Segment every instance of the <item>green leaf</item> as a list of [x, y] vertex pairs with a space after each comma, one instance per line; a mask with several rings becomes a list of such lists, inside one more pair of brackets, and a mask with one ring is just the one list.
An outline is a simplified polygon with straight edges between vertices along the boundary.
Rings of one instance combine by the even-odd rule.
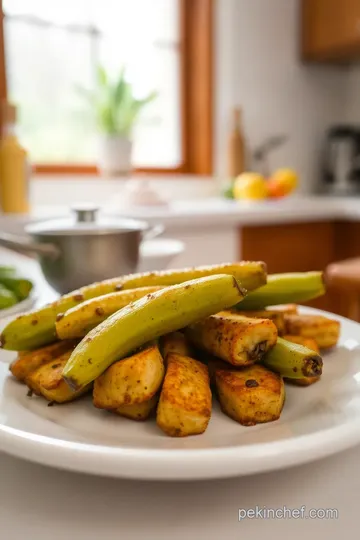
[[105, 70], [102, 66], [99, 65], [97, 68], [97, 80], [99, 84], [99, 86], [106, 87], [108, 82], [108, 79], [107, 74]]
[[94, 92], [83, 88], [78, 89], [79, 95], [82, 95], [92, 109], [97, 119], [99, 129], [106, 133], [130, 136], [140, 110], [157, 97], [157, 92], [152, 92], [143, 99], [135, 99], [132, 84], [125, 79], [125, 67], [121, 70], [117, 79], [115, 82], [110, 80], [106, 71], [103, 66], [98, 66], [97, 70], [96, 87]]
[[105, 104], [98, 109], [98, 122], [100, 129], [104, 132], [108, 134], [116, 134], [116, 128], [112, 108]]
[[113, 93], [114, 107], [118, 107], [122, 104], [123, 97], [126, 91], [128, 84], [125, 79], [125, 68], [123, 68], [120, 75], [118, 82], [115, 84]]

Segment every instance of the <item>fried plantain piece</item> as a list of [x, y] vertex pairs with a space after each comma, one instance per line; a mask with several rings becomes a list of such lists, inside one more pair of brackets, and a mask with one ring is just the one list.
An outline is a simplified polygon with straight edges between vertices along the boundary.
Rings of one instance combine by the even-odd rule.
[[17, 358], [12, 362], [9, 368], [13, 376], [15, 376], [19, 381], [24, 382], [29, 375], [35, 370], [58, 357], [66, 352], [74, 349], [78, 342], [75, 340], [67, 340], [65, 341], [59, 341], [39, 349], [31, 351], [20, 351]]
[[270, 306], [266, 307], [266, 310], [275, 311], [282, 313], [285, 315], [289, 315], [298, 314], [298, 308], [297, 304], [280, 304], [278, 305]]
[[165, 362], [168, 354], [173, 353], [179, 354], [183, 356], [192, 356], [192, 351], [190, 345], [184, 334], [180, 331], [176, 331], [165, 335], [161, 337], [160, 342], [160, 349], [162, 353]]
[[150, 345], [136, 354], [114, 363], [99, 377], [94, 381], [93, 400], [94, 406], [98, 408], [118, 411], [124, 405], [130, 406], [142, 403], [151, 399], [158, 391], [163, 380], [164, 374], [164, 365], [163, 360], [157, 345]]
[[312, 315], [285, 315], [285, 321], [286, 333], [292, 335], [296, 335], [314, 339], [320, 349], [330, 348], [336, 345], [338, 341], [340, 333], [340, 324], [337, 320], [331, 319], [321, 315]]
[[208, 370], [204, 364], [192, 358], [173, 353], [167, 356], [168, 365], [157, 410], [157, 424], [166, 434], [175, 437], [183, 437], [203, 433], [206, 429], [211, 416], [212, 402]]
[[282, 377], [260, 365], [253, 365], [242, 369], [236, 370], [229, 369], [223, 370], [216, 370], [215, 375], [217, 393], [221, 408], [224, 413], [244, 426], [251, 426], [259, 423], [270, 422], [279, 419], [285, 400], [285, 389]]
[[241, 314], [228, 311], [223, 311], [218, 313], [191, 325], [186, 330], [186, 334], [194, 345], [205, 350], [229, 363], [233, 365], [240, 366], [250, 365], [257, 361], [261, 360], [265, 353], [275, 345], [277, 338], [277, 329], [274, 323], [269, 319], [265, 319], [249, 318]]
[[71, 354], [71, 350], [45, 364], [29, 374], [25, 381], [27, 385], [36, 395], [45, 397], [49, 402], [63, 403], [74, 400], [87, 392], [91, 389], [92, 385], [90, 384], [78, 391], [73, 391], [67, 384], [62, 377], [63, 369]]
[[271, 310], [267, 308], [263, 310], [251, 311], [245, 311], [240, 313], [243, 315], [251, 318], [270, 319], [274, 323], [278, 331], [278, 335], [283, 335], [285, 331], [285, 326], [284, 315], [281, 311], [275, 310]]
[[125, 404], [112, 411], [119, 415], [133, 420], [142, 421], [146, 420], [152, 413], [156, 408], [159, 399], [159, 395], [158, 393], [149, 399], [140, 403], [137, 403], [129, 405]]

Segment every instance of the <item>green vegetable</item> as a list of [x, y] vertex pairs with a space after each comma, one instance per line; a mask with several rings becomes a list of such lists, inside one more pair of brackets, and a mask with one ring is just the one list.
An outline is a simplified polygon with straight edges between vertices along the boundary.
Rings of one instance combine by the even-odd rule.
[[0, 265], [0, 277], [14, 277], [16, 272], [15, 267], [9, 266], [4, 266]]
[[33, 287], [33, 285], [31, 281], [27, 279], [23, 278], [19, 278], [11, 276], [5, 276], [0, 274], [0, 283], [13, 292], [16, 296], [19, 301], [26, 299], [29, 295]]
[[62, 314], [86, 300], [103, 295], [126, 289], [130, 289], [147, 286], [166, 286], [184, 282], [193, 279], [218, 274], [226, 274], [233, 275], [245, 289], [251, 290], [266, 283], [266, 265], [262, 262], [240, 262], [218, 265], [206, 266], [177, 270], [170, 270], [127, 275], [87, 286], [63, 296], [55, 302], [46, 306], [23, 315], [10, 322], [3, 330], [0, 340], [2, 347], [9, 350], [30, 350], [49, 344], [57, 339], [55, 326], [57, 315]]
[[13, 292], [7, 289], [7, 288], [0, 284], [0, 310], [8, 308], [14, 305], [18, 302], [17, 298]]
[[228, 199], [234, 199], [234, 185], [235, 179], [234, 179], [229, 182], [228, 183], [223, 190], [223, 196]]
[[258, 310], [269, 306], [281, 304], [304, 302], [320, 296], [325, 293], [325, 287], [322, 272], [306, 272], [302, 273], [289, 273], [268, 275], [267, 284], [249, 293], [242, 303], [236, 307], [240, 310]]
[[162, 288], [157, 285], [152, 287], [144, 287], [111, 293], [90, 299], [70, 309], [61, 317], [56, 321], [56, 332], [60, 340], [84, 337], [88, 332], [105, 320], [110, 316], [127, 305], [141, 298]]
[[321, 376], [323, 363], [321, 357], [313, 351], [301, 345], [293, 343], [278, 337], [277, 343], [263, 358], [264, 365], [270, 369], [279, 373], [284, 377], [294, 379], [301, 379], [305, 377]]
[[64, 378], [73, 389], [79, 389], [97, 378], [116, 360], [123, 358], [135, 349], [160, 336], [185, 327], [197, 320], [204, 318], [221, 310], [232, 306], [243, 298], [243, 293], [233, 276], [225, 275], [216, 275], [193, 280], [184, 283], [168, 287], [148, 295], [134, 302], [117, 312], [91, 331], [74, 350], [65, 367], [63, 373]]

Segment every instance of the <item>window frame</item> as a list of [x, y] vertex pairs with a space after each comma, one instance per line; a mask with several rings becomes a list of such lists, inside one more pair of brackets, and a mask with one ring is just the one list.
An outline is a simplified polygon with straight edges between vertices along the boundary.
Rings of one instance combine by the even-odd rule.
[[[213, 148], [213, 92], [213, 18], [214, 0], [178, 0], [180, 4], [180, 88], [182, 161], [179, 166], [172, 168], [135, 168], [134, 173], [181, 174], [210, 175], [213, 170], [212, 156]], [[66, 163], [62, 164], [43, 164], [39, 163], [34, 165], [34, 172], [38, 174], [58, 174], [97, 175], [98, 171], [96, 165]], [[4, 42], [4, 17], [2, 0], [0, 0], [0, 101], [7, 100], [5, 49]], [[0, 114], [0, 129], [2, 133], [1, 112]]]

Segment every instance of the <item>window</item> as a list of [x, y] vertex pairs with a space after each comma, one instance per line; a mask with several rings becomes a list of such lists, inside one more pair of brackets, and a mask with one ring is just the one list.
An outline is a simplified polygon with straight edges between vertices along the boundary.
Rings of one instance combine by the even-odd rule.
[[[3, 35], [5, 54], [7, 95], [19, 108], [18, 132], [34, 163], [49, 171], [71, 166], [88, 169], [94, 165], [97, 145], [97, 132], [93, 111], [81, 93], [81, 87], [92, 89], [98, 64], [104, 66], [110, 77], [116, 77], [124, 66], [138, 98], [156, 90], [158, 96], [142, 110], [134, 135], [134, 161], [137, 168], [175, 170], [189, 172], [210, 173], [211, 117], [210, 24], [211, 0], [64, 0], [52, 3], [47, 0], [3, 0]], [[203, 62], [208, 68], [207, 77], [200, 82], [200, 88], [196, 89], [196, 78], [204, 75]], [[208, 142], [204, 155], [204, 140]], [[204, 99], [198, 99], [200, 90]], [[205, 112], [201, 121], [201, 108]], [[197, 116], [197, 126], [192, 126]]]

